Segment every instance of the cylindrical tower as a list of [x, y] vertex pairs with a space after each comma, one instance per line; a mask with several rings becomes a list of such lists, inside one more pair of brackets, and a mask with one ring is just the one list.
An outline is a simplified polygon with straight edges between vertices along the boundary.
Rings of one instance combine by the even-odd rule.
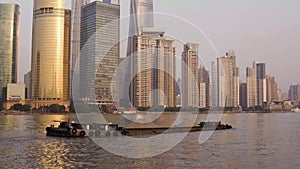
[[65, 70], [68, 69], [69, 63], [65, 64], [70, 60], [69, 52], [64, 51], [69, 49], [69, 41], [70, 37], [68, 36], [70, 32], [70, 17], [65, 17], [64, 0], [35, 0], [34, 2], [32, 42], [32, 63], [31, 67], [32, 73], [32, 87], [31, 98], [33, 102], [32, 106], [37, 107], [54, 104], [65, 104], [64, 101], [69, 99], [69, 72]]

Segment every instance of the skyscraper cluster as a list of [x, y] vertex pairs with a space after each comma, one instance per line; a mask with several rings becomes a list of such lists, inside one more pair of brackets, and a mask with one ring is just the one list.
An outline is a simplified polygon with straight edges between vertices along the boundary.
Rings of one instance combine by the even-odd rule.
[[[272, 101], [280, 100], [279, 93], [275, 77], [266, 74], [266, 63], [255, 63], [246, 69], [246, 83], [240, 83], [240, 71], [237, 65], [237, 58], [235, 53], [232, 49], [211, 64], [211, 72], [199, 62], [199, 48], [201, 44], [189, 43], [184, 44], [181, 54], [181, 77], [178, 81], [182, 84], [176, 84], [175, 73], [176, 68], [180, 66], [175, 64], [176, 50], [173, 39], [165, 37], [165, 30], [154, 27], [153, 0], [130, 0], [130, 20], [126, 58], [120, 59], [120, 3], [113, 3], [109, 0], [98, 1], [82, 0], [72, 0], [72, 10], [64, 9], [65, 0], [35, 0], [33, 12], [31, 70], [25, 76], [24, 80], [27, 91], [27, 97], [33, 109], [54, 104], [69, 106], [72, 99], [76, 98], [81, 101], [96, 103], [102, 105], [109, 105], [113, 104], [138, 107], [151, 107], [155, 106], [172, 107], [178, 106], [200, 108], [225, 108], [239, 109], [240, 107], [254, 109]], [[0, 75], [0, 96], [3, 88], [9, 83], [17, 83], [18, 42], [20, 7], [15, 4], [0, 4], [0, 57], [1, 70]], [[290, 99], [299, 100], [298, 84], [290, 87], [289, 95]], [[125, 70], [116, 71], [122, 60], [128, 64]], [[123, 81], [129, 81], [130, 85], [125, 87]]]
[[261, 109], [265, 105], [270, 104], [274, 101], [278, 101], [279, 99], [278, 92], [277, 83], [274, 76], [267, 75], [266, 72], [266, 64], [264, 63], [258, 63], [254, 62], [252, 67], [247, 67], [246, 70], [246, 81], [247, 81], [245, 90], [248, 92], [244, 93], [246, 94], [239, 96], [245, 98], [246, 102], [240, 105], [245, 109], [250, 109], [252, 110], [257, 109]]

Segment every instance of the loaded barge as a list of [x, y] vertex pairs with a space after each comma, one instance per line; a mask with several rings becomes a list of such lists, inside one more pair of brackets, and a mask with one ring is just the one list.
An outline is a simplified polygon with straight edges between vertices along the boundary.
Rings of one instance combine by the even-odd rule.
[[68, 137], [85, 137], [87, 136], [92, 137], [96, 137], [107, 136], [105, 137], [114, 136], [124, 135], [131, 136], [136, 136], [149, 135], [165, 133], [184, 132], [209, 131], [216, 130], [221, 130], [232, 129], [232, 126], [227, 124], [221, 124], [221, 122], [200, 122], [199, 125], [190, 127], [141, 127], [143, 128], [137, 127], [120, 127], [116, 124], [108, 123], [110, 124], [86, 124], [72, 123], [61, 121], [54, 121], [56, 122], [60, 122], [60, 125], [56, 128], [53, 124], [46, 128], [47, 136]]

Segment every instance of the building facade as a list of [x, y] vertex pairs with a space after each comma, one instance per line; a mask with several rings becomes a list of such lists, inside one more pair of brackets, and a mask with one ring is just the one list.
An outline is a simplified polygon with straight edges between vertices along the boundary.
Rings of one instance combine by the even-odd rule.
[[300, 84], [292, 84], [289, 89], [288, 94], [288, 99], [293, 100], [300, 100]]
[[230, 51], [226, 53], [226, 55], [217, 59], [218, 79], [218, 101], [219, 107], [230, 107], [235, 108], [239, 107], [239, 70], [237, 66], [236, 65], [236, 56], [234, 51]]
[[243, 109], [246, 109], [248, 105], [247, 106], [248, 98], [248, 93], [247, 89], [248, 87], [247, 83], [241, 83], [240, 86], [240, 90], [239, 88], [240, 92], [240, 97], [239, 95], [240, 100], [240, 104]]
[[246, 74], [247, 86], [247, 103], [246, 107], [249, 108], [255, 108], [257, 104], [257, 84], [256, 65], [254, 62], [253, 67], [254, 68], [249, 68], [249, 66], [246, 70]]
[[133, 38], [134, 35], [137, 35], [142, 33], [142, 28], [153, 28], [154, 26], [153, 6], [153, 0], [130, 0], [130, 12], [129, 31], [128, 38], [132, 40], [128, 40], [127, 52], [127, 56], [130, 56], [133, 52], [133, 43], [132, 45], [133, 40], [130, 38]]
[[169, 39], [163, 38], [163, 32], [159, 30], [151, 29], [143, 30], [141, 35], [134, 35], [132, 44], [134, 44], [133, 51], [132, 65], [133, 67], [133, 80], [131, 98], [132, 103], [136, 107], [153, 107], [157, 106], [172, 107], [176, 107], [175, 97], [175, 48], [173, 45], [174, 41]]
[[4, 97], [4, 102], [3, 106], [5, 109], [9, 109], [15, 104], [20, 104], [24, 105], [25, 103], [25, 94], [26, 96], [25, 88], [25, 84], [9, 83], [4, 89], [4, 93], [3, 91]]
[[31, 71], [27, 73], [24, 75], [24, 82], [26, 89], [26, 99], [30, 99], [31, 97]]
[[[70, 95], [72, 95], [72, 83], [74, 80], [74, 90], [76, 90], [77, 91], [79, 87], [79, 79], [77, 78], [79, 75], [79, 63], [78, 59], [80, 55], [80, 33], [81, 13], [81, 9], [82, 7], [90, 2], [90, 0], [72, 0], [72, 12], [71, 16], [72, 20], [71, 31], [71, 53], [70, 64], [71, 62], [70, 69], [70, 74], [71, 78], [70, 85]], [[76, 75], [73, 75], [73, 73], [76, 73]], [[74, 67], [77, 65], [77, 68]]]
[[115, 4], [111, 4], [98, 1], [95, 1], [84, 6], [83, 6], [81, 15], [80, 46], [81, 50], [80, 61], [80, 99], [86, 101], [94, 102], [102, 104], [112, 104], [118, 101], [118, 83], [113, 78], [119, 63], [120, 57], [119, 52], [120, 48], [119, 44], [120, 32], [120, 6]]
[[257, 104], [258, 106], [262, 106], [263, 104], [263, 102], [267, 102], [267, 98], [266, 81], [266, 64], [264, 63], [258, 63], [256, 64], [256, 68], [257, 74], [256, 72], [257, 78]]
[[210, 80], [209, 73], [203, 65], [200, 65], [199, 70], [198, 76], [199, 76], [198, 80], [199, 90], [199, 94], [200, 108], [210, 108]]
[[184, 45], [184, 50], [182, 53], [182, 107], [199, 107], [199, 95], [198, 82], [199, 74], [198, 76], [199, 70], [198, 71], [199, 51], [199, 44], [188, 43]]
[[211, 107], [212, 109], [215, 108], [219, 106], [218, 99], [218, 79], [217, 68], [217, 64], [216, 62], [212, 62], [211, 65], [211, 83], [212, 81], [211, 90]]
[[33, 22], [32, 41], [31, 85], [31, 104], [32, 108], [37, 108], [41, 106], [48, 106], [52, 104], [59, 104], [68, 107], [69, 105], [69, 97], [70, 67], [69, 69], [70, 61], [70, 36], [71, 14], [71, 10], [64, 10], [64, 0], [35, 0], [34, 3]]
[[277, 90], [277, 83], [274, 76], [266, 75], [266, 86], [267, 96], [266, 98], [268, 103], [271, 103], [273, 101], [278, 101]]
[[18, 64], [17, 66], [18, 56], [19, 33], [20, 17], [20, 6], [16, 4], [4, 3], [0, 3], [0, 68], [0, 104], [2, 101], [2, 88], [7, 87], [5, 86], [9, 83], [16, 83], [17, 81], [17, 72]]

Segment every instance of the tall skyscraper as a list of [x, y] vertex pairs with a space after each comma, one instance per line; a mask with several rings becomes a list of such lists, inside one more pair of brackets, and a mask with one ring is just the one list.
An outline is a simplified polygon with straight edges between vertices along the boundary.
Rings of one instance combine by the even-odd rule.
[[153, 6], [153, 0], [131, 0], [130, 7], [130, 19], [129, 32], [128, 37], [127, 56], [130, 56], [133, 52], [133, 47], [132, 40], [130, 40], [134, 35], [141, 34], [142, 28], [153, 28], [154, 26]]
[[236, 68], [236, 56], [234, 51], [230, 51], [226, 53], [226, 55], [217, 59], [218, 75], [218, 99], [219, 107], [232, 107], [234, 108], [239, 107], [239, 70], [237, 66]]
[[257, 104], [257, 84], [256, 65], [254, 61], [253, 66], [253, 68], [249, 68], [249, 66], [246, 70], [246, 74], [247, 86], [247, 108], [255, 108], [255, 107]]
[[277, 101], [278, 97], [277, 96], [277, 83], [274, 76], [266, 75], [266, 86], [267, 96], [266, 98], [268, 103], [271, 103], [273, 101]]
[[[81, 13], [81, 9], [82, 7], [90, 2], [90, 0], [72, 0], [72, 13], [71, 17], [72, 17], [71, 36], [71, 59], [70, 57], [71, 63], [70, 67], [71, 73], [70, 71], [71, 83], [71, 87], [72, 85], [73, 79], [74, 81], [74, 90], [76, 90], [79, 86], [79, 80], [80, 79], [76, 80], [72, 78], [75, 76], [73, 74], [76, 69], [75, 67], [77, 62], [80, 55], [80, 33]], [[79, 69], [79, 61], [77, 64], [77, 65]], [[76, 72], [78, 77], [79, 72]], [[70, 93], [71, 95], [71, 90]]]
[[217, 66], [216, 62], [212, 62], [211, 65], [211, 83], [212, 81], [211, 90], [211, 108], [215, 108], [219, 106], [218, 99], [218, 81]]
[[27, 73], [24, 75], [24, 83], [26, 88], [26, 92], [27, 96], [26, 99], [30, 99], [31, 97], [31, 71]]
[[210, 106], [210, 82], [209, 73], [203, 65], [200, 65], [198, 76], [199, 76], [198, 80], [199, 90], [199, 94], [200, 108], [209, 108]]
[[240, 86], [240, 94], [239, 98], [240, 100], [240, 104], [243, 109], [247, 108], [247, 99], [248, 101], [247, 97], [248, 99], [247, 90], [248, 86], [247, 88], [247, 83], [241, 83]]
[[70, 64], [70, 36], [71, 10], [64, 10], [64, 0], [35, 0], [34, 3], [32, 40], [32, 58], [31, 71], [32, 75], [31, 88], [31, 106], [34, 108], [54, 104], [69, 106], [69, 92], [70, 70], [69, 66]]
[[143, 29], [141, 35], [135, 35], [132, 40], [133, 40], [132, 44], [134, 44], [133, 49], [133, 73], [135, 76], [132, 85], [132, 89], [131, 98], [132, 102], [135, 107], [146, 107], [159, 106], [174, 107], [176, 106], [175, 99], [175, 48], [173, 45], [174, 41], [164, 38], [163, 37], [164, 32], [160, 30], [152, 29]]
[[290, 87], [288, 93], [288, 99], [293, 100], [300, 100], [300, 84], [294, 84], [290, 85]]
[[80, 44], [81, 48], [80, 65], [80, 98], [87, 101], [96, 102], [102, 104], [112, 104], [118, 101], [118, 98], [114, 97], [118, 93], [117, 89], [118, 84], [113, 78], [119, 63], [120, 57], [119, 51], [120, 47], [119, 45], [120, 33], [120, 5], [106, 3], [99, 1], [95, 1], [83, 6], [81, 16], [81, 23]]
[[258, 63], [256, 64], [256, 68], [257, 74], [256, 72], [257, 78], [257, 104], [258, 106], [262, 106], [264, 101], [265, 103], [267, 100], [266, 82], [266, 64], [264, 63]]
[[182, 107], [199, 107], [199, 102], [198, 77], [199, 79], [198, 73], [199, 73], [198, 69], [199, 51], [198, 52], [199, 44], [188, 43], [184, 45], [184, 50], [182, 53]]
[[18, 64], [17, 66], [18, 56], [19, 31], [20, 17], [20, 9], [19, 5], [15, 4], [5, 3], [4, 4], [0, 3], [0, 68], [0, 104], [2, 101], [2, 88], [6, 87], [8, 83], [17, 83], [17, 72]]

